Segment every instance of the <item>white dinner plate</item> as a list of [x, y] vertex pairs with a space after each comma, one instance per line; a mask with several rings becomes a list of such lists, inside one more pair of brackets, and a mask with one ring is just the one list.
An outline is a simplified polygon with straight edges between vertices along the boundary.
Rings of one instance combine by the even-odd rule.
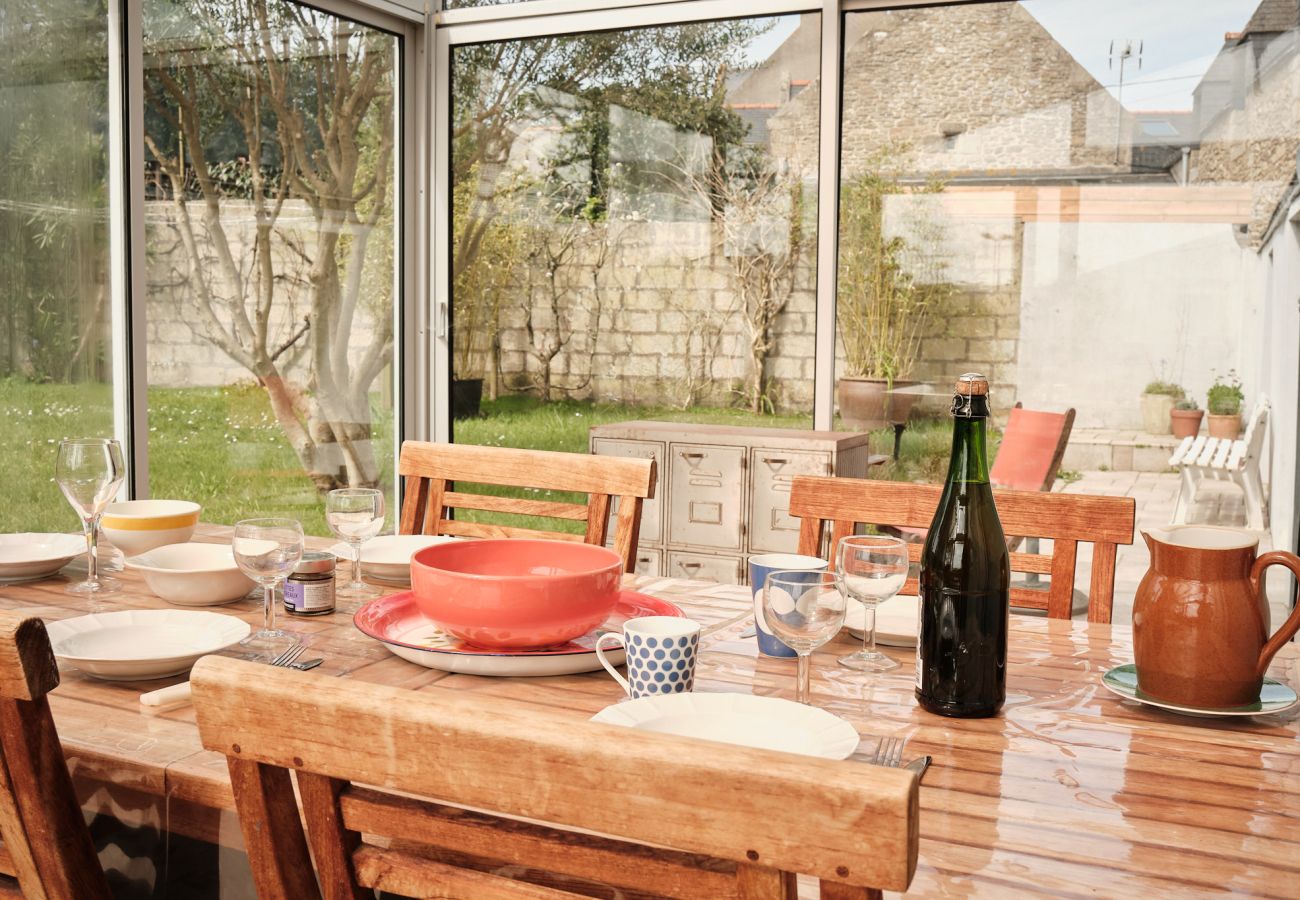
[[593, 716], [591, 721], [636, 728], [644, 730], [831, 759], [845, 759], [855, 751], [859, 743], [859, 734], [849, 722], [820, 708], [779, 698], [736, 693], [681, 693], [649, 696], [612, 705]]
[[[898, 595], [877, 606], [876, 614], [876, 642], [885, 646], [916, 647], [919, 616], [919, 598], [915, 596]], [[860, 602], [850, 601], [846, 614], [845, 625], [855, 637], [862, 638], [865, 610]]]
[[[392, 584], [410, 584], [409, 566], [412, 555], [423, 548], [460, 539], [452, 536], [410, 535], [381, 535], [362, 543], [361, 563], [363, 576]], [[329, 549], [341, 560], [349, 561], [353, 558], [350, 545], [341, 542]]]
[[86, 553], [86, 542], [83, 536], [59, 533], [12, 533], [0, 535], [0, 580], [11, 583], [24, 580], [32, 580], [53, 575], [76, 557]]
[[46, 627], [56, 657], [97, 678], [120, 681], [146, 680], [184, 673], [202, 656], [232, 646], [250, 634], [249, 623], [230, 615], [192, 610], [127, 610], [95, 614], [48, 622]]

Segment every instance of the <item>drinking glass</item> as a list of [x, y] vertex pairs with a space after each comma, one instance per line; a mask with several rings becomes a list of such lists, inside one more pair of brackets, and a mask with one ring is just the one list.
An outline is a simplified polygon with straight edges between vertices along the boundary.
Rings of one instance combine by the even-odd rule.
[[787, 570], [770, 573], [763, 590], [762, 612], [770, 631], [797, 653], [798, 669], [796, 700], [811, 705], [810, 672], [811, 652], [834, 637], [843, 625], [845, 614], [845, 601], [834, 574], [821, 571]]
[[338, 596], [356, 598], [376, 595], [380, 592], [361, 581], [361, 556], [363, 543], [379, 534], [383, 527], [385, 516], [384, 494], [379, 490], [362, 488], [345, 488], [329, 491], [326, 500], [326, 518], [328, 526], [335, 535], [348, 543], [353, 555], [351, 582], [338, 591]]
[[109, 577], [99, 578], [97, 570], [97, 544], [100, 520], [106, 507], [116, 495], [126, 474], [119, 442], [111, 439], [73, 439], [61, 441], [57, 454], [55, 479], [64, 495], [82, 519], [87, 545], [88, 574], [85, 581], [67, 586], [68, 592], [103, 594], [119, 590], [120, 584]]
[[906, 542], [896, 536], [852, 535], [841, 539], [837, 547], [837, 576], [843, 593], [861, 602], [864, 608], [863, 646], [861, 650], [839, 658], [841, 664], [854, 669], [875, 672], [886, 671], [897, 667], [898, 663], [876, 650], [875, 637], [876, 607], [897, 594], [906, 580], [909, 564]]
[[295, 641], [295, 636], [275, 628], [275, 586], [291, 573], [301, 559], [304, 549], [304, 535], [299, 521], [285, 518], [259, 518], [240, 521], [236, 524], [232, 548], [237, 565], [248, 576], [261, 584], [264, 591], [264, 616], [262, 628], [240, 642], [258, 655], [273, 658]]

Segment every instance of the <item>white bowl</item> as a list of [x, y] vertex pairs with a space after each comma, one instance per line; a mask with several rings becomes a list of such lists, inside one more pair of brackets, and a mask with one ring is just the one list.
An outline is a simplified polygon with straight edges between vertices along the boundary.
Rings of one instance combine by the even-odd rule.
[[[382, 535], [371, 539], [362, 544], [361, 562], [363, 575], [369, 578], [400, 584], [410, 584], [410, 561], [413, 554], [423, 548], [460, 539], [452, 536], [418, 535]], [[351, 546], [345, 543], [339, 543], [330, 549], [340, 560], [350, 561], [353, 557]]]
[[80, 668], [86, 674], [105, 680], [130, 681], [153, 679], [184, 673], [203, 655], [216, 652], [239, 642], [251, 632], [250, 624], [231, 615], [191, 610], [126, 610], [82, 616], [45, 623], [56, 658]]
[[134, 556], [158, 547], [189, 541], [199, 521], [201, 505], [189, 501], [173, 500], [133, 500], [109, 504], [101, 520], [101, 533], [128, 557]]
[[0, 534], [0, 581], [25, 580], [40, 578], [52, 575], [75, 558], [87, 552], [85, 537], [75, 535], [56, 533], [15, 533], [11, 534]]
[[222, 605], [243, 598], [256, 584], [240, 570], [228, 545], [205, 543], [177, 543], [153, 549], [124, 561], [126, 567], [140, 572], [149, 588], [159, 597], [175, 605], [193, 607]]

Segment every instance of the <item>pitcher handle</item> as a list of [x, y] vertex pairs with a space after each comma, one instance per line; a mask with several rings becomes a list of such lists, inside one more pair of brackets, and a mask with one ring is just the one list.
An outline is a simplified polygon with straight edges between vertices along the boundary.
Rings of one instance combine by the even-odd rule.
[[[1300, 630], [1300, 605], [1296, 605], [1287, 619], [1264, 645], [1260, 653], [1256, 673], [1262, 678], [1275, 654]], [[1257, 557], [1250, 574], [1251, 585], [1257, 595], [1263, 588], [1262, 578], [1264, 570], [1271, 565], [1284, 565], [1300, 580], [1300, 557], [1285, 551], [1272, 551]]]

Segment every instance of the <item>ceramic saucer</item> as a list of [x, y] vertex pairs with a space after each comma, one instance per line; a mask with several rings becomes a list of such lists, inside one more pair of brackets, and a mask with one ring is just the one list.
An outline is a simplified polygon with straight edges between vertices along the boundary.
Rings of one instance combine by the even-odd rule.
[[1138, 690], [1136, 666], [1131, 663], [1111, 669], [1102, 676], [1102, 683], [1107, 689], [1120, 696], [1147, 705], [1187, 715], [1203, 717], [1234, 717], [1260, 715], [1283, 711], [1296, 704], [1298, 699], [1295, 691], [1285, 684], [1274, 679], [1264, 678], [1260, 699], [1254, 703], [1243, 706], [1223, 708], [1195, 707], [1176, 704], [1154, 698]]
[[[570, 674], [600, 670], [602, 666], [595, 652], [595, 642], [605, 632], [620, 631], [625, 620], [646, 616], [684, 616], [673, 603], [626, 589], [620, 593], [613, 611], [597, 629], [561, 646], [537, 650], [501, 651], [478, 648], [447, 634], [420, 612], [412, 592], [408, 591], [372, 600], [361, 607], [354, 616], [355, 626], [368, 636], [383, 643], [397, 656], [425, 667], [457, 673], [496, 676], [544, 676]], [[613, 665], [621, 665], [625, 659], [623, 649], [607, 649], [605, 655]]]

